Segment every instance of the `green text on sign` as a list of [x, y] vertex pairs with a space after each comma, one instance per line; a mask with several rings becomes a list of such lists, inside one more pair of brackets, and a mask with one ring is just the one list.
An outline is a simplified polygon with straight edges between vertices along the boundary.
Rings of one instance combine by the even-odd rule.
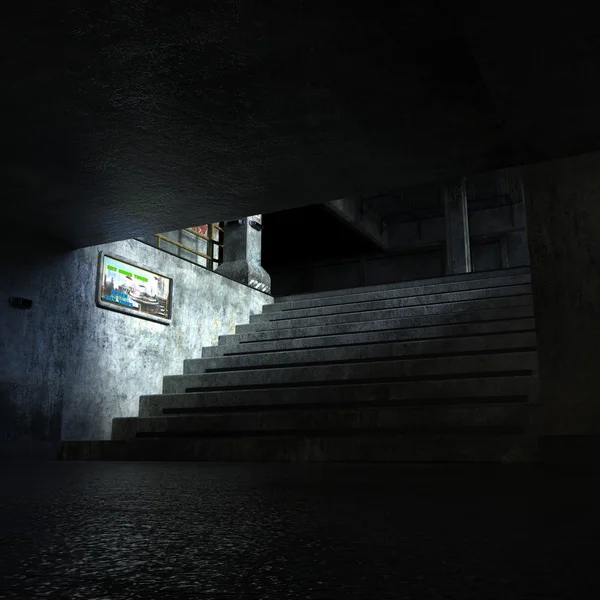
[[127, 276], [132, 277], [132, 273], [125, 271], [126, 270], [119, 269], [119, 273], [124, 275]]
[[142, 276], [135, 274], [134, 277], [139, 280], [144, 282], [148, 282], [148, 279]]

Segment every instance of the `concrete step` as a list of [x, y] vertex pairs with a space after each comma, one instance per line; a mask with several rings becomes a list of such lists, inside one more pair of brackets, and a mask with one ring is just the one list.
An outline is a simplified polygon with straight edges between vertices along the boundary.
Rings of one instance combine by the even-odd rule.
[[259, 406], [264, 409], [284, 406], [311, 407], [361, 406], [366, 404], [375, 406], [400, 405], [428, 405], [458, 403], [510, 402], [525, 402], [536, 396], [537, 378], [528, 375], [506, 376], [498, 373], [493, 376], [484, 376], [465, 379], [447, 379], [411, 382], [390, 382], [362, 383], [350, 382], [343, 385], [287, 388], [283, 394], [281, 388], [240, 390], [208, 391], [190, 393], [145, 395], [140, 397], [139, 417], [159, 416], [166, 414], [174, 414], [210, 412], [222, 412], [226, 410], [256, 410]]
[[195, 438], [145, 439], [118, 441], [62, 442], [60, 456], [62, 460], [144, 461], [224, 461], [247, 462], [374, 462], [496, 462], [500, 463], [539, 462], [538, 436], [533, 435], [455, 434], [443, 435], [427, 434], [419, 435], [385, 434], [381, 433], [376, 435], [361, 435], [351, 434], [324, 437], [303, 435], [275, 436], [242, 436]]
[[[279, 328], [353, 322], [403, 316], [415, 316], [423, 314], [438, 314], [442, 312], [453, 312], [475, 310], [482, 308], [497, 308], [532, 303], [531, 286], [511, 286], [501, 289], [497, 296], [487, 290], [479, 291], [406, 298], [370, 303], [363, 305], [349, 305], [341, 307], [327, 307], [325, 314], [321, 314], [321, 309], [290, 311], [276, 315], [252, 315], [249, 324], [237, 326], [243, 331], [273, 328]], [[345, 310], [349, 306], [355, 310]]]
[[287, 366], [350, 363], [394, 357], [423, 356], [433, 357], [512, 349], [523, 349], [536, 350], [536, 333], [531, 331], [525, 332], [432, 340], [418, 340], [406, 342], [350, 346], [338, 348], [314, 349], [250, 354], [208, 359], [189, 359], [184, 361], [184, 374], [199, 374], [209, 372], [218, 372], [247, 369], [272, 368]]
[[450, 302], [444, 303], [402, 307], [390, 309], [366, 311], [302, 318], [298, 318], [237, 325], [235, 331], [237, 335], [252, 332], [277, 331], [300, 328], [307, 329], [329, 326], [351, 324], [366, 322], [372, 323], [392, 319], [456, 313], [467, 313], [482, 310], [488, 310], [506, 308], [518, 306], [529, 306], [533, 304], [532, 294], [524, 294], [504, 297]]
[[471, 323], [388, 330], [363, 333], [354, 333], [319, 337], [295, 338], [261, 342], [247, 342], [235, 344], [225, 344], [220, 346], [206, 347], [202, 349], [202, 358], [214, 358], [224, 356], [248, 355], [257, 353], [284, 352], [301, 352], [308, 349], [325, 348], [341, 349], [370, 344], [385, 344], [402, 341], [453, 338], [458, 339], [462, 337], [486, 335], [490, 336], [510, 332], [535, 332], [535, 320], [529, 316], [525, 318], [477, 322]]
[[335, 316], [343, 314], [377, 311], [388, 309], [397, 309], [407, 307], [445, 304], [505, 297], [509, 297], [532, 294], [532, 288], [530, 284], [524, 285], [515, 285], [486, 289], [403, 297], [383, 300], [361, 302], [302, 309], [296, 309], [270, 313], [250, 315], [250, 323], [279, 322], [302, 318]]
[[416, 407], [393, 407], [377, 408], [365, 407], [326, 409], [286, 409], [275, 411], [263, 411], [197, 415], [150, 417], [117, 418], [113, 420], [111, 440], [126, 440], [144, 437], [200, 437], [238, 434], [289, 435], [301, 435], [305, 432], [318, 433], [324, 435], [344, 431], [414, 433], [449, 433], [474, 432], [517, 433], [532, 430], [534, 425], [534, 410], [537, 406], [526, 404], [495, 404]]
[[535, 351], [511, 351], [491, 354], [482, 354], [463, 356], [451, 356], [436, 358], [423, 358], [413, 357], [383, 361], [303, 367], [288, 367], [276, 369], [260, 369], [228, 372], [164, 376], [163, 381], [163, 393], [168, 394], [216, 389], [242, 389], [315, 385], [324, 386], [334, 386], [350, 382], [369, 382], [432, 379], [448, 379], [461, 376], [483, 376], [488, 373], [531, 374], [537, 370], [537, 356]]
[[318, 337], [355, 334], [396, 329], [417, 328], [464, 323], [470, 323], [489, 320], [497, 320], [533, 317], [533, 307], [530, 303], [498, 309], [489, 309], [474, 310], [470, 312], [446, 312], [409, 317], [400, 317], [370, 321], [338, 324], [325, 326], [275, 329], [219, 336], [219, 344], [235, 344], [295, 338]]
[[427, 286], [439, 284], [445, 284], [464, 281], [489, 280], [497, 278], [504, 278], [513, 276], [530, 275], [531, 271], [529, 267], [517, 267], [519, 268], [506, 269], [484, 272], [470, 273], [417, 280], [370, 286], [343, 289], [294, 295], [280, 296], [275, 298], [275, 303], [281, 303], [303, 301], [308, 300], [375, 292], [384, 291], [392, 289], [400, 289], [418, 286]]
[[476, 279], [431, 285], [413, 285], [409, 287], [400, 288], [394, 287], [386, 290], [366, 292], [322, 298], [284, 302], [278, 302], [263, 306], [263, 314], [276, 314], [282, 312], [332, 306], [342, 306], [346, 304], [355, 304], [359, 303], [436, 294], [445, 294], [469, 291], [502, 289], [504, 287], [518, 285], [527, 285], [531, 283], [531, 274], [513, 276], [482, 279]]

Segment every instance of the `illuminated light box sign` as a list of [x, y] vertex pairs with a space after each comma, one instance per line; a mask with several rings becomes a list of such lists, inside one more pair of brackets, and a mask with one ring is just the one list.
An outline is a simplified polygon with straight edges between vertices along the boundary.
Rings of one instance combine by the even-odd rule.
[[173, 279], [150, 271], [121, 257], [100, 252], [99, 260], [96, 301], [98, 306], [166, 324], [170, 323], [172, 316], [172, 303]]

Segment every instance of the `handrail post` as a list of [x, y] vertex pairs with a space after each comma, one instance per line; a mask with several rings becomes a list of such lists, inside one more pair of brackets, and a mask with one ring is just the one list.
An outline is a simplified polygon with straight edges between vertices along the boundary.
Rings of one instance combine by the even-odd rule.
[[210, 258], [207, 262], [207, 266], [211, 271], [214, 270], [214, 233], [213, 224], [211, 223], [208, 228], [209, 237], [209, 241], [207, 245], [207, 252]]

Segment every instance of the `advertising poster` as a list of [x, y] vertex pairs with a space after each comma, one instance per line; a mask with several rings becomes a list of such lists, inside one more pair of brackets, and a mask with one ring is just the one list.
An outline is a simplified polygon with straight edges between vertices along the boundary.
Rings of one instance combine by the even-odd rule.
[[186, 229], [194, 233], [197, 233], [201, 235], [206, 236], [208, 235], [208, 225], [200, 225], [198, 226], [194, 226]]
[[[210, 238], [209, 225], [202, 225], [186, 228], [186, 230]], [[213, 227], [213, 238], [212, 236], [213, 241], [219, 241], [219, 232], [216, 226], [218, 223]]]
[[106, 255], [102, 255], [101, 266], [100, 301], [112, 305], [116, 309], [121, 308], [128, 312], [134, 311], [157, 320], [169, 320], [171, 316], [171, 279], [167, 277], [148, 271], [119, 259]]

